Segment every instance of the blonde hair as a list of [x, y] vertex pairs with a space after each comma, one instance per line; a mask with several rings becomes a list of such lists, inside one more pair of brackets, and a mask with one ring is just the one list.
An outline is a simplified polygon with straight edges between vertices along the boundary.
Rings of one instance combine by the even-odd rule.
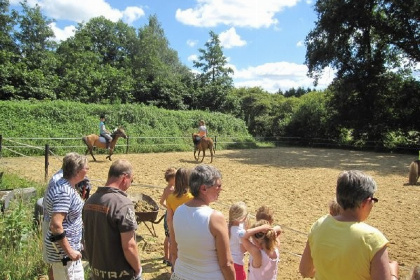
[[234, 221], [240, 221], [244, 219], [245, 220], [247, 219], [248, 213], [246, 204], [244, 202], [240, 201], [233, 204], [231, 206], [229, 210], [229, 221], [228, 225], [229, 231], [229, 237], [230, 235], [230, 230], [232, 225]]
[[[269, 229], [266, 233], [261, 232], [257, 233], [252, 236], [254, 242], [257, 242], [262, 245], [263, 248], [268, 251], [271, 252], [274, 250], [277, 245], [277, 236], [276, 232], [272, 229]], [[263, 225], [267, 224], [270, 225], [269, 221], [263, 219], [259, 221], [258, 221], [251, 226], [251, 228], [254, 228]]]
[[171, 179], [174, 178], [175, 178], [176, 170], [177, 172], [176, 168], [170, 167], [172, 168], [168, 168], [165, 172], [164, 177], [167, 182]]
[[337, 202], [336, 200], [331, 200], [329, 203], [329, 209], [330, 215], [335, 216], [339, 215], [341, 211], [341, 207], [340, 206]]
[[274, 212], [267, 206], [264, 205], [259, 208], [258, 209], [256, 213], [256, 219], [257, 221], [264, 220], [269, 222], [269, 224], [272, 224], [274, 221], [274, 217], [273, 219]]

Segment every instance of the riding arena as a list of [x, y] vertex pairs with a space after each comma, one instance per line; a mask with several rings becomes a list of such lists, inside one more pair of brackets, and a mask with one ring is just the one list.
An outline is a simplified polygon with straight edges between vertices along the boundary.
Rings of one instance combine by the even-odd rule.
[[[389, 247], [390, 259], [398, 261], [400, 268], [400, 279], [407, 279], [412, 268], [420, 263], [420, 236], [418, 232], [420, 225], [420, 187], [418, 183], [410, 185], [408, 181], [409, 166], [413, 159], [413, 155], [377, 153], [362, 151], [314, 148], [289, 147], [231, 150], [218, 150], [213, 156], [212, 164], [222, 172], [222, 191], [217, 202], [211, 206], [222, 212], [227, 220], [230, 204], [239, 201], [245, 201], [251, 217], [251, 222], [255, 221], [253, 217], [257, 208], [265, 204], [274, 210], [274, 223], [283, 227], [280, 248], [281, 257], [277, 279], [302, 279], [298, 271], [300, 258], [306, 243], [307, 234], [311, 226], [319, 217], [328, 213], [328, 203], [335, 198], [335, 186], [338, 174], [343, 170], [356, 169], [361, 170], [372, 176], [378, 184], [378, 190], [375, 194], [379, 199], [366, 222], [382, 231], [390, 242]], [[193, 152], [181, 152], [126, 154], [118, 150], [113, 155], [113, 160], [125, 158], [130, 161], [134, 168], [134, 181], [128, 193], [132, 195], [145, 194], [155, 201], [159, 200], [165, 186], [164, 173], [168, 167], [178, 167], [192, 168], [201, 162], [194, 158]], [[170, 278], [170, 268], [162, 263], [164, 234], [163, 221], [155, 224], [147, 221], [139, 224], [138, 239], [143, 268], [144, 279], [164, 280]], [[61, 167], [62, 156], [53, 155], [48, 158], [48, 170], [43, 156], [22, 156], [0, 158], [1, 170], [13, 173], [42, 183]], [[95, 162], [88, 154], [89, 168], [88, 176], [93, 186], [92, 193], [105, 183], [111, 161], [105, 158], [106, 154], [97, 154]], [[203, 160], [203, 164], [210, 164], [210, 158], [207, 154]], [[164, 209], [159, 209], [158, 219], [164, 214]], [[43, 174], [47, 169], [49, 174]]]

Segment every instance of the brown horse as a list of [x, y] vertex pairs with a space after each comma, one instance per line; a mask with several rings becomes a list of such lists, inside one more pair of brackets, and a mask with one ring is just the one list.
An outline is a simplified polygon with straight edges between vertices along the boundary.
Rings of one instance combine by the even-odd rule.
[[[87, 145], [87, 149], [85, 153], [86, 156], [89, 151], [95, 162], [97, 160], [96, 159], [93, 154], [93, 148], [95, 147], [103, 149], [106, 149], [106, 142], [104, 142], [100, 141], [99, 136], [95, 134], [93, 134], [82, 137], [83, 142]], [[124, 139], [128, 138], [123, 128], [119, 127], [114, 130], [111, 135], [112, 139], [109, 146], [109, 153], [107, 157], [105, 157], [111, 161], [111, 157], [113, 153], [114, 149], [119, 137], [123, 137]]]
[[[207, 137], [203, 137], [197, 145], [194, 145], [194, 157], [196, 160], [197, 161], [199, 160], [200, 152], [203, 151], [203, 154], [201, 162], [203, 162], [205, 155], [205, 150], [208, 149], [210, 150], [211, 158], [210, 164], [213, 160], [213, 154], [215, 154], [215, 150], [213, 141], [211, 138]], [[193, 133], [192, 136], [193, 142], [195, 141], [195, 137], [199, 135], [195, 133]], [[198, 149], [198, 154], [196, 157], [196, 153]]]
[[416, 185], [419, 177], [420, 175], [420, 170], [419, 166], [420, 164], [420, 160], [415, 160], [410, 164], [409, 171], [409, 184], [412, 185]]

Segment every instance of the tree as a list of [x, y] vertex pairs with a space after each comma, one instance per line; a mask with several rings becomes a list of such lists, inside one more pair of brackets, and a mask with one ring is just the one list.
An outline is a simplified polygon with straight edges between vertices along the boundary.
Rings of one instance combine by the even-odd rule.
[[227, 60], [223, 53], [222, 46], [220, 45], [220, 41], [217, 34], [210, 30], [210, 39], [205, 44], [206, 49], [199, 49], [200, 54], [197, 61], [193, 62], [194, 66], [202, 71], [198, 76], [202, 89], [202, 95], [199, 99], [200, 103], [196, 106], [201, 109], [208, 109], [222, 112], [225, 105], [227, 93], [233, 88], [233, 80], [229, 75], [233, 74], [233, 70], [229, 67], [227, 67]]
[[134, 82], [132, 70], [132, 64], [138, 42], [135, 29], [120, 21], [115, 23], [103, 17], [93, 18], [85, 24], [80, 24], [77, 28], [74, 36], [61, 43], [57, 51], [60, 57], [60, 65], [59, 72], [61, 77], [58, 95], [63, 99], [74, 100], [79, 100], [85, 102], [120, 102], [125, 103], [133, 101]]
[[[365, 1], [351, 0], [347, 1], [337, 0], [317, 0], [315, 7], [318, 17], [315, 28], [310, 32], [306, 38], [307, 51], [306, 56], [306, 63], [309, 69], [308, 75], [315, 79], [315, 85], [325, 67], [330, 66], [337, 70], [337, 76], [333, 84], [334, 96], [331, 100], [330, 109], [337, 112], [337, 117], [343, 126], [354, 129], [356, 136], [375, 141], [381, 139], [387, 131], [388, 125], [381, 116], [385, 100], [389, 100], [389, 95], [394, 94], [383, 86], [392, 81], [392, 76], [388, 75], [392, 68], [399, 67], [403, 70], [398, 75], [406, 75], [405, 70], [411, 70], [402, 68], [404, 56], [416, 58], [416, 48], [418, 51], [418, 39], [416, 43], [411, 39], [419, 35], [412, 32], [418, 30], [419, 22], [418, 13], [405, 13], [406, 18], [400, 22], [396, 22], [403, 17], [403, 11], [407, 10], [403, 1], [391, 1], [371, 0]], [[406, 40], [402, 40], [400, 36], [393, 33], [400, 31], [410, 37]], [[418, 11], [418, 5], [414, 5], [413, 9]], [[394, 27], [388, 29], [384, 26]], [[412, 50], [408, 55], [407, 50]]]
[[192, 73], [190, 73], [189, 69], [180, 62], [177, 52], [169, 47], [169, 43], [159, 22], [156, 15], [151, 15], [148, 24], [139, 29], [139, 42], [133, 70], [136, 81], [136, 91], [134, 95], [137, 101], [142, 103], [151, 104], [170, 109], [186, 109], [189, 107], [186, 101], [190, 98], [188, 89], [183, 81], [191, 80]]
[[40, 6], [36, 5], [32, 8], [28, 5], [27, 1], [21, 2], [22, 8], [22, 13], [18, 15], [17, 20], [18, 26], [14, 33], [16, 43], [20, 53], [19, 60], [16, 64], [14, 74], [16, 91], [18, 96], [14, 98], [56, 99], [55, 91], [58, 83], [58, 78], [56, 74], [57, 60], [54, 52], [56, 47], [56, 43], [52, 40], [54, 37], [54, 33], [49, 25], [52, 21], [41, 14]]
[[15, 14], [9, 12], [9, 0], [0, 0], [0, 66], [0, 100], [7, 100], [13, 98], [16, 93], [14, 78], [15, 64], [18, 60], [18, 50], [13, 38], [13, 30], [15, 23]]

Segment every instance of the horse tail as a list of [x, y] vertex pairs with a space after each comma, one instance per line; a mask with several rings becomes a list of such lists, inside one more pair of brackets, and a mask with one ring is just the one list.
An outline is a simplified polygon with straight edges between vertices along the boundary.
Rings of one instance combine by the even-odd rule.
[[419, 175], [418, 173], [419, 163], [418, 161], [414, 161], [410, 164], [409, 171], [409, 183], [410, 185], [414, 185], [418, 182], [417, 181]]

